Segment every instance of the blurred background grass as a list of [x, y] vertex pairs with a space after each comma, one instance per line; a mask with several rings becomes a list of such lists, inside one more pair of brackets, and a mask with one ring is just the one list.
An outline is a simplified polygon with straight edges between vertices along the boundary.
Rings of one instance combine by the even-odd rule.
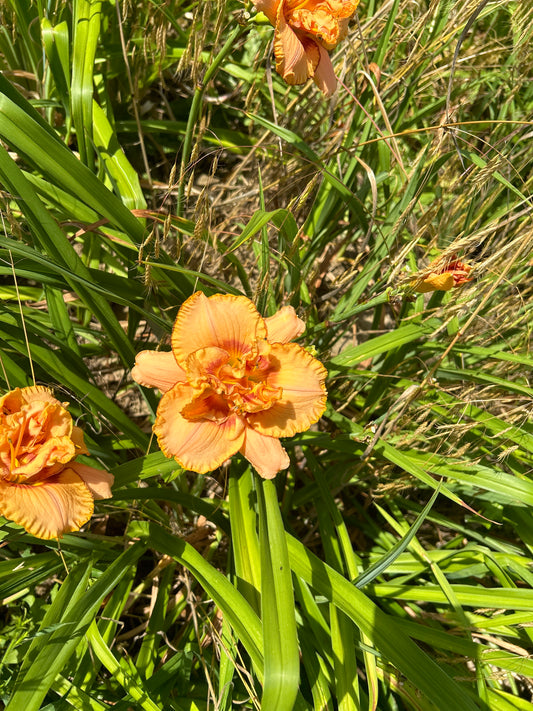
[[[532, 470], [531, 375], [533, 55], [533, 17], [526, 3], [508, 1], [364, 2], [334, 60], [341, 87], [327, 102], [312, 83], [289, 89], [271, 67], [272, 29], [249, 8], [233, 2], [48, 3], [12, 0], [0, 4], [0, 253], [0, 386], [8, 389], [34, 382], [50, 385], [84, 428], [91, 455], [115, 474], [114, 499], [103, 502], [83, 532], [54, 543], [38, 541], [7, 521], [1, 528], [0, 591], [3, 600], [0, 679], [3, 700], [9, 711], [23, 709], [342, 709], [530, 709], [532, 700], [531, 627]], [[293, 463], [270, 491], [239, 459], [209, 477], [193, 476], [162, 456], [149, 436], [158, 397], [133, 385], [129, 372], [137, 351], [167, 342], [179, 304], [198, 287], [206, 292], [244, 293], [267, 315], [290, 302], [308, 325], [301, 343], [312, 346], [329, 371], [329, 407], [319, 425], [285, 443]], [[453, 292], [416, 295], [408, 289], [413, 275], [439, 255], [457, 254], [473, 267], [471, 282]], [[287, 554], [293, 577], [276, 577], [276, 561]], [[295, 627], [300, 644], [282, 655]]]

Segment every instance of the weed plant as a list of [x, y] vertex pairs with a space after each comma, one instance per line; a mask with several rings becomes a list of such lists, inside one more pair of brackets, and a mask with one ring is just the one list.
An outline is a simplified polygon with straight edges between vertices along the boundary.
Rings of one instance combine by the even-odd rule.
[[[533, 280], [533, 16], [530, 3], [501, 0], [364, 0], [333, 60], [341, 83], [333, 98], [325, 100], [313, 83], [288, 88], [272, 67], [272, 29], [249, 7], [230, 0], [200, 3], [7, 0], [0, 4], [0, 388], [6, 390], [38, 383], [52, 388], [84, 429], [92, 460], [115, 475], [113, 498], [98, 503], [90, 524], [58, 541], [41, 541], [3, 519], [0, 556], [0, 691], [6, 711], [127, 711], [333, 710], [508, 711], [532, 708], [533, 528], [531, 339]], [[265, 316], [290, 303], [307, 325], [301, 344], [311, 349], [328, 369], [328, 411], [315, 427], [285, 442], [292, 464], [273, 481], [262, 481], [240, 456], [206, 477], [185, 471], [161, 453], [150, 433], [159, 396], [132, 383], [130, 373], [137, 351], [167, 347], [178, 306], [196, 290], [247, 295]], [[457, 255], [472, 266], [470, 282], [452, 291], [415, 294], [412, 278], [437, 257]]]

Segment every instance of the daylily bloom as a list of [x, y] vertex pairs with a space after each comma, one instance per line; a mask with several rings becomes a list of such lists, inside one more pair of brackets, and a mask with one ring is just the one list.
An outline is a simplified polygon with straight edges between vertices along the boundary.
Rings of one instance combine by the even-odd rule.
[[357, 7], [359, 0], [253, 0], [255, 7], [265, 14], [275, 29], [274, 40], [274, 52], [276, 60], [276, 70], [289, 85], [299, 85], [312, 78], [323, 93], [329, 95], [335, 91], [337, 82], [332, 63], [328, 53], [346, 36], [349, 22]]
[[73, 424], [72, 418], [66, 409], [67, 403], [60, 403], [47, 388], [39, 386], [15, 389], [0, 397], [0, 514], [22, 526], [31, 534], [42, 539], [60, 538], [64, 533], [78, 530], [93, 514], [93, 499], [110, 498], [113, 475], [74, 460], [78, 454], [88, 454], [81, 429]]
[[289, 341], [302, 333], [306, 327], [289, 305], [268, 318], [262, 318], [251, 301], [246, 297], [219, 294], [209, 297], [198, 291], [185, 301], [179, 310], [172, 332], [172, 352], [144, 351], [138, 354], [132, 376], [139, 384], [157, 388], [164, 393], [158, 407], [154, 431], [164, 455], [175, 458], [183, 468], [203, 474], [215, 469], [234, 454], [240, 451], [264, 478], [272, 478], [281, 470], [289, 467], [289, 459], [279, 440], [307, 429], [321, 417], [326, 406], [325, 368], [302, 347]]
[[440, 290], [446, 291], [459, 286], [469, 281], [468, 277], [472, 267], [459, 260], [454, 253], [449, 261], [439, 258], [429, 265], [424, 273], [416, 279], [411, 281], [410, 286], [413, 290], [419, 293], [425, 293]]

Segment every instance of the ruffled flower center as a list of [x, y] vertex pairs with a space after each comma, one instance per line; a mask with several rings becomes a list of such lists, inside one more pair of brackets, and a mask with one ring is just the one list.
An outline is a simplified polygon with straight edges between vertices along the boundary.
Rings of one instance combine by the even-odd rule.
[[328, 51], [333, 49], [346, 35], [348, 20], [355, 11], [357, 3], [352, 0], [322, 0], [318, 2], [314, 0], [288, 0], [284, 6], [284, 14], [286, 22], [297, 32], [312, 39]]
[[222, 422], [232, 415], [244, 416], [268, 409], [282, 397], [282, 388], [269, 386], [267, 380], [271, 365], [268, 355], [269, 345], [264, 341], [245, 355], [233, 356], [222, 348], [210, 347], [196, 351], [187, 358], [186, 369], [189, 378], [188, 383], [193, 389], [193, 396], [181, 412], [182, 416], [190, 421], [207, 420]]
[[471, 268], [469, 265], [465, 264], [459, 260], [455, 260], [445, 268], [444, 272], [451, 272], [454, 280], [454, 286], [458, 286], [470, 280], [468, 278]]
[[13, 412], [5, 403], [0, 410], [0, 476], [3, 480], [18, 483], [35, 483], [53, 475], [61, 465], [71, 460], [76, 455], [76, 448], [71, 436], [73, 428], [71, 415], [58, 403], [32, 401], [21, 405], [20, 410]]

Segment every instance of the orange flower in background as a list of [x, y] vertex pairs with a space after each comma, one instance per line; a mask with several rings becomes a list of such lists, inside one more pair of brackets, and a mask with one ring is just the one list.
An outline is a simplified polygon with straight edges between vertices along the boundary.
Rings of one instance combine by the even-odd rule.
[[336, 47], [339, 42], [346, 36], [349, 20], [355, 13], [359, 0], [253, 0], [255, 7], [265, 14], [275, 29], [274, 40], [274, 52], [276, 60], [276, 70], [289, 85], [299, 85], [312, 78], [324, 94], [331, 95], [336, 89], [337, 81], [328, 52]]
[[186, 469], [203, 474], [216, 468], [239, 451], [264, 478], [271, 478], [290, 465], [289, 457], [278, 440], [306, 430], [321, 417], [326, 407], [325, 368], [302, 347], [289, 341], [302, 333], [306, 327], [290, 306], [284, 307], [273, 316], [263, 319], [249, 299], [243, 296], [217, 295], [207, 297], [200, 291], [185, 301], [179, 311], [172, 332], [172, 352], [144, 351], [138, 354], [132, 376], [141, 385], [156, 387], [164, 393], [158, 407], [154, 430], [163, 453], [168, 457], [173, 457]]
[[450, 260], [444, 260], [439, 258], [429, 265], [425, 274], [414, 280], [412, 280], [410, 285], [413, 290], [419, 293], [425, 293], [440, 290], [446, 291], [470, 281], [468, 277], [473, 268], [457, 259], [457, 255], [453, 254]]
[[60, 403], [47, 388], [39, 386], [14, 389], [0, 398], [0, 514], [22, 526], [31, 534], [42, 539], [60, 538], [64, 533], [78, 530], [93, 514], [93, 499], [110, 498], [113, 476], [109, 473], [72, 460], [79, 454], [88, 454], [81, 429], [73, 425], [72, 419], [66, 408], [66, 403]]

